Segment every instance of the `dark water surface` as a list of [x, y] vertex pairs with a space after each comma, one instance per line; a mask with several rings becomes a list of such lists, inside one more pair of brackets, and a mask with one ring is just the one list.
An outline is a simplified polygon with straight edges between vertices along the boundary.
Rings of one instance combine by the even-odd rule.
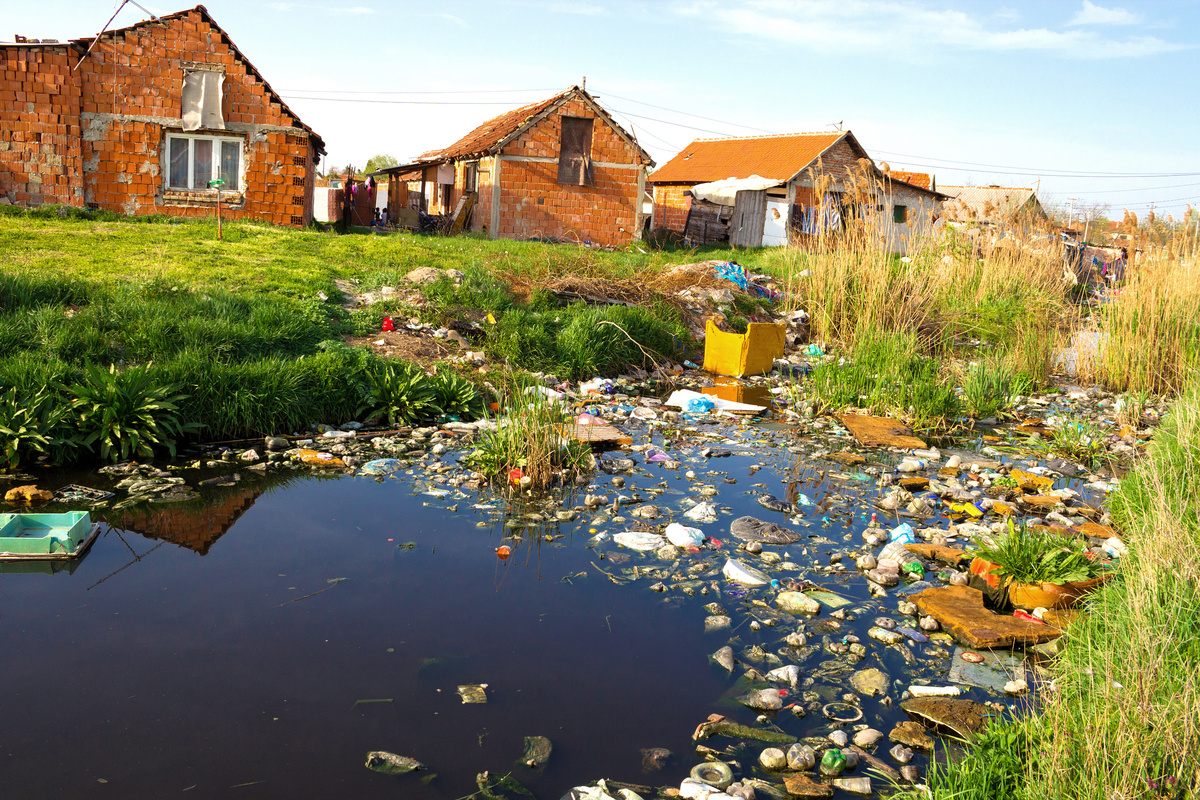
[[[793, 626], [749, 630], [746, 601], [772, 602], [770, 590], [689, 596], [650, 592], [651, 578], [614, 586], [595, 566], [623, 577], [633, 566], [663, 567], [651, 552], [618, 565], [612, 541], [592, 545], [592, 526], [610, 535], [628, 527], [582, 514], [577, 521], [527, 530], [518, 542], [497, 512], [471, 508], [488, 497], [427, 496], [429, 474], [386, 479], [302, 476], [206, 492], [207, 506], [182, 512], [151, 508], [107, 531], [72, 573], [13, 574], [0, 564], [0, 798], [423, 798], [453, 800], [474, 793], [477, 772], [511, 773], [544, 800], [557, 800], [569, 787], [602, 778], [675, 787], [697, 761], [690, 733], [712, 712], [752, 725], [756, 714], [724, 699], [738, 683], [707, 658], [731, 639], [736, 653], [755, 643], [773, 652]], [[733, 434], [733, 457], [705, 460], [685, 446], [683, 467], [674, 473], [635, 455], [640, 467], [622, 493], [638, 492], [670, 515], [704, 482], [717, 488], [716, 504], [733, 509], [702, 530], [725, 541], [721, 553], [683, 554], [683, 565], [707, 559], [716, 570], [734, 553], [728, 522], [744, 513], [797, 528], [807, 539], [775, 550], [804, 569], [778, 576], [806, 579], [855, 601], [854, 622], [834, 623], [827, 610], [809, 624], [810, 645], [856, 633], [871, 653], [855, 670], [875, 665], [905, 685], [915, 676], [945, 684], [948, 663], [916, 645], [913, 665], [865, 636], [876, 615], [896, 617], [896, 595], [874, 602], [852, 563], [842, 575], [828, 572], [829, 553], [858, 550], [876, 487], [855, 469], [787, 453], [789, 426], [766, 425]], [[397, 777], [381, 776], [363, 767], [367, 751], [388, 750], [424, 761], [429, 771]], [[793, 502], [801, 492], [812, 500], [797, 525], [755, 504], [755, 485]], [[800, 666], [826, 703], [850, 689], [846, 677], [820, 678], [828, 653], [818, 652]], [[536, 772], [515, 763], [529, 735], [548, 736], [555, 746], [548, 768]], [[831, 728], [819, 713], [799, 719], [784, 711], [775, 722], [792, 736], [825, 735]], [[863, 697], [864, 722], [886, 732], [903, 715], [897, 706]], [[733, 612], [734, 630], [703, 634], [704, 605], [715, 600]], [[677, 755], [665, 770], [645, 774], [640, 750], [665, 746]], [[488, 704], [463, 705], [455, 689], [473, 683], [487, 683]], [[749, 769], [764, 745], [752, 743], [736, 757]], [[503, 541], [515, 550], [505, 563], [494, 552]], [[598, 473], [595, 481], [614, 498], [609, 476]], [[699, 474], [694, 485], [681, 475], [690, 467]]]
[[[590, 566], [586, 524], [554, 544], [519, 547], [506, 564], [493, 553], [503, 531], [475, 527], [479, 517], [424, 505], [404, 481], [305, 479], [261, 496], [205, 554], [131, 533], [107, 532], [73, 574], [0, 576], [0, 640], [6, 687], [0, 707], [0, 794], [6, 798], [103, 797], [282, 797], [458, 797], [473, 791], [476, 772], [513, 773], [541, 796], [556, 796], [572, 784], [604, 776], [677, 783], [693, 760], [686, 757], [667, 772], [643, 777], [639, 747], [663, 746], [687, 755], [690, 733], [729, 682], [706, 663], [710, 646], [701, 633], [702, 609], [661, 608], [657, 595], [611, 584]], [[418, 758], [439, 776], [426, 788], [415, 774], [391, 779], [363, 768], [366, 752], [384, 749]], [[548, 736], [556, 746], [548, 768], [538, 773], [514, 765], [526, 734]], [[463, 705], [455, 692], [457, 684], [489, 683], [487, 705]], [[354, 705], [357, 700], [383, 698], [394, 702]], [[563, 582], [563, 576], [583, 571], [592, 575]]]

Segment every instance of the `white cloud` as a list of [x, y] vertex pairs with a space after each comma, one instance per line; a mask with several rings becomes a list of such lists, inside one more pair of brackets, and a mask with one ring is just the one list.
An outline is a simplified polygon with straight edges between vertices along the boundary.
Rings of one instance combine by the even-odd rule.
[[728, 32], [800, 45], [831, 54], [852, 52], [916, 56], [927, 55], [936, 48], [1001, 52], [1038, 51], [1069, 58], [1104, 59], [1123, 57], [1142, 57], [1181, 50], [1186, 47], [1147, 35], [1115, 40], [1082, 30], [1057, 31], [1046, 28], [1013, 28], [957, 10], [926, 7], [910, 0], [749, 0], [737, 6], [714, 0], [692, 0], [675, 5], [676, 13], [707, 21]]
[[1068, 24], [1072, 26], [1087, 25], [1128, 25], [1135, 24], [1141, 21], [1141, 16], [1130, 12], [1122, 8], [1106, 8], [1096, 5], [1088, 0], [1084, 0], [1081, 8]]
[[551, 2], [546, 7], [547, 10], [553, 13], [593, 16], [607, 15], [609, 13], [607, 8], [592, 3], [584, 2], [560, 1], [562, 2]]

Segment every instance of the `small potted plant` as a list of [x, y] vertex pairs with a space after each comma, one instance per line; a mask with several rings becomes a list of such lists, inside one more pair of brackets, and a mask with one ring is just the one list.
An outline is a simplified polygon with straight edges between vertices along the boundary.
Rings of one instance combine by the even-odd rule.
[[1111, 563], [1096, 560], [1088, 553], [1080, 539], [1047, 530], [1033, 530], [1024, 525], [1016, 526], [1009, 519], [1007, 532], [988, 546], [979, 548], [970, 566], [970, 573], [979, 578], [1014, 606], [1025, 609], [1071, 607], [1111, 576]]

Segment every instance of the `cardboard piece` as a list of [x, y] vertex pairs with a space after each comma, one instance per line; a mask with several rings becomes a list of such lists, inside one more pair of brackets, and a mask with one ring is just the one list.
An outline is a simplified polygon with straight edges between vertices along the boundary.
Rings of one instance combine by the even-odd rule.
[[894, 419], [857, 414], [844, 414], [837, 417], [839, 420], [861, 444], [868, 447], [885, 446], [906, 449], [926, 449], [926, 443], [913, 435], [912, 431]]

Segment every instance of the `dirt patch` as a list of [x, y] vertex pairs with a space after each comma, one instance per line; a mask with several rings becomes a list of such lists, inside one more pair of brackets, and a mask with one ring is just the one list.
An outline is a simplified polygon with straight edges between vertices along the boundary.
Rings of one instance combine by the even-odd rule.
[[366, 346], [378, 355], [423, 364], [452, 358], [459, 355], [463, 352], [456, 343], [415, 334], [405, 331], [385, 331], [362, 337], [344, 337], [345, 343], [351, 346]]

